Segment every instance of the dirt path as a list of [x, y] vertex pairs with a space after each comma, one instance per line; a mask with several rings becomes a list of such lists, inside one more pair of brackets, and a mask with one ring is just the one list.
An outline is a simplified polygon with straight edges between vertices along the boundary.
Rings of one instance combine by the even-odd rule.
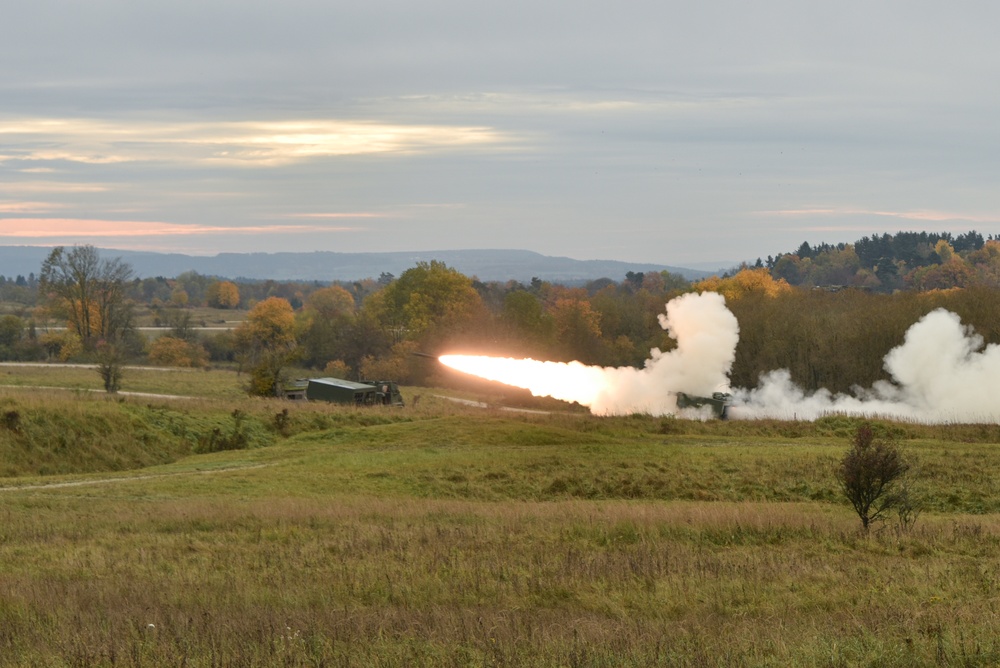
[[191, 396], [149, 393], [140, 392], [120, 391], [115, 395], [107, 394], [104, 390], [89, 388], [72, 388], [49, 386], [19, 385], [0, 385], [0, 388], [7, 389], [19, 389], [82, 392], [105, 394], [110, 397], [115, 396], [137, 397], [141, 398], [178, 399], [197, 399], [198, 397]]
[[[0, 362], [0, 367], [66, 368], [97, 369], [97, 365], [91, 364], [67, 363], [37, 362]], [[168, 372], [181, 372], [190, 373], [196, 369], [185, 367], [168, 367], [146, 366], [137, 366], [127, 365], [122, 368], [127, 369]]]
[[252, 470], [266, 467], [269, 464], [253, 464], [249, 465], [226, 467], [215, 469], [158, 474], [149, 474], [127, 477], [104, 478], [87, 480], [35, 484], [16, 486], [0, 486], [0, 492], [7, 492], [33, 490], [41, 490], [85, 486], [120, 483], [165, 478], [189, 475], [203, 475], [228, 472]]

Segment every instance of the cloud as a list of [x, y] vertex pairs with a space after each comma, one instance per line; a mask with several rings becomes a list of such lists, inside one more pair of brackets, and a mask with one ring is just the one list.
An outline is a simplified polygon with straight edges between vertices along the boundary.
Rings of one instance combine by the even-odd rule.
[[291, 218], [324, 219], [370, 218], [383, 218], [385, 214], [366, 212], [355, 212], [351, 213], [337, 212], [325, 212], [323, 213], [296, 213], [288, 214], [284, 217]]
[[45, 193], [49, 194], [66, 193], [90, 193], [105, 192], [111, 189], [109, 185], [98, 183], [60, 182], [53, 181], [0, 181], [0, 192], [13, 192], [17, 194], [34, 193]]
[[224, 234], [256, 235], [267, 234], [302, 234], [357, 231], [364, 228], [350, 227], [335, 227], [320, 225], [259, 225], [234, 227], [203, 225], [192, 225], [147, 221], [121, 221], [63, 218], [0, 218], [0, 237], [41, 239], [60, 238], [152, 237], [157, 236]]
[[[920, 222], [948, 222], [995, 223], [1000, 222], [1000, 214], [976, 214], [930, 210], [900, 211], [840, 207], [830, 208], [811, 208], [771, 210], [754, 212], [759, 216], [795, 217], [799, 218], [841, 216], [847, 217], [862, 216], [888, 217]], [[826, 231], [834, 229], [846, 229], [838, 226], [834, 228], [830, 227], [824, 227], [806, 228], [817, 231]]]
[[100, 165], [142, 161], [263, 166], [279, 165], [316, 158], [386, 153], [411, 154], [469, 147], [480, 148], [502, 144], [512, 139], [489, 127], [446, 125], [413, 125], [356, 120], [311, 119], [287, 121], [197, 122], [156, 123], [134, 120], [54, 119], [30, 118], [0, 121], [0, 135], [10, 150], [7, 160], [34, 161], [61, 161]]
[[0, 201], [0, 213], [40, 213], [65, 208], [65, 205], [47, 202], [19, 201]]

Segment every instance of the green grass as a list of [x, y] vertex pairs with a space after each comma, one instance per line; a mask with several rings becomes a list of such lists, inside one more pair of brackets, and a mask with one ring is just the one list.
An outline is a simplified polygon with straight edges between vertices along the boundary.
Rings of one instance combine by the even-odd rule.
[[[123, 393], [135, 392], [187, 396], [221, 398], [237, 400], [245, 396], [246, 377], [238, 375], [236, 371], [225, 369], [196, 370], [179, 368], [167, 369], [150, 369], [138, 367], [125, 367], [121, 388]], [[0, 366], [0, 386], [22, 388], [38, 387], [71, 390], [103, 392], [102, 380], [95, 369], [82, 366], [61, 367], [53, 365]]]
[[[44, 448], [45, 435], [77, 434], [62, 450], [67, 476], [22, 475], [0, 483], [0, 665], [350, 666], [713, 666], [994, 665], [1000, 661], [1000, 555], [1000, 491], [995, 480], [1000, 458], [992, 427], [884, 425], [918, 465], [926, 510], [912, 530], [889, 522], [868, 538], [837, 493], [832, 473], [853, 423], [837, 418], [809, 423], [688, 423], [643, 417], [604, 419], [572, 414], [532, 415], [466, 408], [428, 398], [403, 410], [257, 401], [165, 401], [32, 398], [0, 394], [0, 416], [17, 409], [19, 433], [0, 426], [0, 462]], [[190, 455], [215, 430], [232, 435], [237, 411], [245, 441], [240, 449]], [[102, 443], [132, 455], [135, 471], [119, 470], [85, 451]], [[140, 451], [161, 459], [138, 461]]]

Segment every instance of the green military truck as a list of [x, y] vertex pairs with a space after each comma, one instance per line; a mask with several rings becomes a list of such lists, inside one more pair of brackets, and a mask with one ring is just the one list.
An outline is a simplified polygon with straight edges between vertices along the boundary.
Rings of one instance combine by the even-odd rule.
[[305, 398], [309, 400], [317, 400], [338, 403], [360, 405], [382, 405], [403, 406], [404, 402], [397, 384], [393, 381], [363, 381], [359, 382], [327, 377], [308, 379], [305, 388]]

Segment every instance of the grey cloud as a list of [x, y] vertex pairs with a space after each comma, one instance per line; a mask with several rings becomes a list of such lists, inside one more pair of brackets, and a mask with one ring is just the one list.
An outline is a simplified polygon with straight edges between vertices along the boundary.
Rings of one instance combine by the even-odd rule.
[[[227, 225], [310, 212], [377, 211], [386, 215], [336, 241], [342, 250], [394, 250], [443, 247], [520, 247], [550, 253], [683, 264], [682, 260], [749, 259], [812, 242], [856, 239], [857, 215], [823, 221], [829, 232], [806, 232], [806, 219], [763, 217], [757, 212], [825, 207], [841, 210], [951, 210], [968, 214], [1000, 211], [995, 190], [998, 148], [995, 28], [1000, 8], [992, 3], [870, 2], [589, 2], [368, 2], [179, 0], [169, 3], [37, 1], [9, 7], [0, 29], [0, 121], [36, 118], [86, 119], [120, 125], [326, 120], [488, 128], [506, 138], [504, 148], [473, 146], [416, 154], [318, 155], [260, 169], [159, 159], [137, 139], [127, 148], [148, 158], [124, 164], [82, 164], [56, 158], [31, 162], [16, 159], [43, 146], [55, 157], [73, 148], [73, 139], [42, 135], [29, 144], [0, 134], [0, 174], [15, 198], [17, 183], [101, 183], [103, 190], [50, 193], [61, 217], [111, 217], [142, 212], [144, 220]], [[310, 245], [309, 239], [263, 240], [213, 238], [238, 250], [263, 250], [281, 243]], [[31, 166], [54, 169], [47, 174], [21, 172]], [[420, 208], [429, 203], [459, 204], [454, 208]], [[40, 200], [34, 192], [18, 201]]]

